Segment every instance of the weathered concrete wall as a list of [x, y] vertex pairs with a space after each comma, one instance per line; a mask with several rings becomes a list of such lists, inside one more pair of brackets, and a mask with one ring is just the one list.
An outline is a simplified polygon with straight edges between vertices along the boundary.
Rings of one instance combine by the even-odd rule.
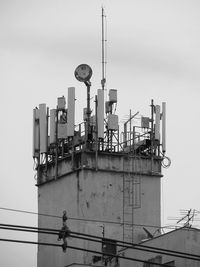
[[[39, 213], [53, 214], [62, 216], [63, 211], [66, 210], [69, 217], [82, 218], [82, 221], [69, 220], [68, 224], [72, 232], [73, 231], [78, 231], [95, 235], [102, 236], [102, 229], [103, 223], [99, 223], [98, 221], [109, 221], [122, 222], [122, 207], [123, 203], [122, 198], [122, 187], [123, 183], [121, 175], [109, 173], [105, 175], [101, 172], [95, 172], [87, 170], [82, 170], [50, 183], [47, 183], [39, 187], [38, 192], [38, 205]], [[91, 258], [85, 253], [76, 252], [77, 251], [70, 252], [70, 259], [68, 260], [69, 255], [64, 254], [61, 249], [57, 248], [41, 247], [39, 249], [38, 260], [38, 266], [55, 266], [55, 260], [56, 262], [56, 266], [64, 266], [63, 263], [84, 262], [91, 261]], [[122, 238], [122, 228], [120, 224], [106, 224], [105, 229], [105, 233], [106, 237], [115, 238]], [[62, 220], [58, 219], [40, 216], [39, 219], [39, 227], [57, 228], [61, 228], [62, 224]], [[88, 242], [76, 240], [69, 240], [70, 245], [77, 246], [77, 244], [87, 248], [95, 249], [95, 243], [86, 244]], [[54, 235], [53, 237], [43, 235], [39, 235], [39, 241], [55, 243], [56, 239]], [[92, 222], [84, 221], [84, 220], [93, 219], [98, 222]], [[100, 250], [101, 246], [96, 247]], [[60, 260], [58, 262], [55, 258]]]
[[[199, 255], [200, 241], [200, 230], [195, 229], [191, 228], [183, 228], [160, 236], [151, 240], [142, 243], [143, 245], [161, 248], [176, 251], [182, 252], [186, 253]], [[132, 249], [128, 249], [123, 252], [124, 256], [138, 259], [147, 260], [154, 258], [157, 256], [162, 256], [162, 264], [169, 263], [167, 262], [175, 261], [175, 267], [200, 267], [200, 262], [189, 259], [187, 259], [171, 256], [161, 254], [151, 253], [144, 251], [140, 251]], [[143, 263], [129, 261], [120, 259], [120, 267], [133, 267], [133, 263], [135, 267], [142, 267]]]
[[57, 175], [56, 172], [56, 163], [48, 163], [47, 171], [45, 171], [46, 167], [45, 165], [40, 167], [41, 171], [39, 173], [38, 181], [38, 185], [45, 183], [60, 177], [65, 176], [75, 170], [82, 169], [99, 170], [115, 172], [131, 172], [137, 174], [137, 173], [145, 175], [152, 175], [156, 176], [161, 177], [161, 159], [158, 157], [154, 157], [153, 159], [149, 157], [139, 156], [135, 156], [129, 157], [122, 154], [98, 153], [97, 160], [94, 152], [80, 152], [73, 155], [73, 157], [69, 156], [65, 158], [58, 160]]
[[[102, 231], [104, 226], [104, 233], [106, 238], [123, 239], [123, 184], [125, 177], [130, 173], [126, 171], [128, 165], [124, 167], [123, 157], [112, 157], [109, 155], [99, 155], [98, 160], [98, 171], [95, 171], [96, 167], [96, 162], [93, 154], [87, 154], [82, 157], [80, 161], [81, 167], [76, 170], [72, 170], [71, 158], [59, 162], [58, 171], [58, 180], [52, 179], [55, 169], [49, 166], [47, 176], [42, 176], [41, 183], [38, 187], [38, 212], [41, 213], [62, 216], [64, 209], [70, 218], [78, 218], [82, 220], [75, 220], [69, 219], [67, 223], [71, 231], [82, 232], [102, 237]], [[135, 160], [133, 171], [136, 173], [142, 171], [143, 174], [135, 174], [134, 177], [140, 178], [140, 188], [141, 206], [134, 210], [134, 224], [145, 224], [160, 225], [160, 165], [159, 161], [154, 161], [153, 170], [156, 175], [152, 174], [152, 162], [148, 159]], [[67, 250], [67, 253], [63, 253], [62, 249], [53, 247], [39, 246], [38, 253], [38, 267], [46, 266], [51, 267], [55, 266], [62, 267], [74, 263], [74, 262], [87, 264], [91, 263], [92, 253], [83, 252], [72, 250]], [[49, 217], [39, 216], [38, 227], [62, 229], [62, 219]], [[72, 238], [68, 240], [68, 244], [72, 246], [78, 246], [89, 249], [101, 251], [101, 244]], [[39, 242], [45, 242], [62, 244], [62, 241], [57, 241], [57, 237], [48, 235], [39, 234]], [[134, 229], [136, 242], [146, 237], [141, 225]]]
[[[134, 208], [133, 221], [134, 225], [135, 223], [134, 232], [135, 234], [134, 243], [138, 243], [142, 240], [147, 238], [147, 235], [143, 229], [143, 225], [152, 235], [161, 225], [161, 192], [160, 188], [161, 184], [160, 181], [161, 180], [156, 177], [151, 177], [145, 176], [140, 178], [141, 180], [141, 208], [135, 209]], [[154, 226], [156, 227], [151, 227]]]

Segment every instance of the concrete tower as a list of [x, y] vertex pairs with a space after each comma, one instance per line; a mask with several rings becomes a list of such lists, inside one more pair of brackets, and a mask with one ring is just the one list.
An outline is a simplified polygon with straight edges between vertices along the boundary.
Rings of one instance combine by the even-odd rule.
[[[67, 109], [64, 96], [59, 98], [57, 108], [49, 111], [45, 104], [40, 104], [38, 108], [34, 109], [34, 132], [33, 155], [36, 165], [38, 193], [38, 213], [50, 216], [39, 215], [38, 228], [46, 228], [61, 229], [63, 225], [62, 212], [66, 211], [68, 219], [67, 225], [71, 231], [83, 233], [102, 237], [103, 242], [108, 239], [117, 239], [136, 243], [148, 237], [147, 232], [154, 233], [161, 225], [160, 189], [161, 165], [165, 151], [165, 103], [163, 103], [162, 114], [159, 107], [151, 103], [151, 117], [142, 117], [140, 126], [133, 124], [134, 115], [130, 114], [130, 118], [124, 123], [124, 130], [120, 133], [118, 122], [118, 116], [113, 112], [117, 101], [117, 91], [112, 88], [109, 92], [109, 101], [106, 102], [104, 112], [104, 91], [99, 89], [95, 101], [95, 113], [92, 117], [89, 100], [90, 83], [84, 81], [87, 87], [88, 97], [88, 103], [84, 115], [84, 122], [75, 127], [74, 117], [75, 107], [75, 87], [68, 88]], [[92, 252], [67, 249], [66, 253], [59, 247], [38, 245], [38, 267], [91, 266], [104, 266], [108, 264], [112, 266], [117, 266], [117, 258], [106, 258]], [[69, 246], [78, 247], [90, 250], [118, 253], [114, 243], [110, 246], [104, 246], [100, 243], [70, 237], [66, 239]], [[58, 241], [56, 235], [39, 234], [38, 241], [59, 244], [63, 244], [62, 240]], [[162, 116], [162, 123], [162, 146], [160, 139], [160, 120]]]

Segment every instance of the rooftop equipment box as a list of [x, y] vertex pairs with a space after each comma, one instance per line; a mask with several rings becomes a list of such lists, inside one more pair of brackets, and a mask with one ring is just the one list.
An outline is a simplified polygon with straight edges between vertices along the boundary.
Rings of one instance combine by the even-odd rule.
[[117, 90], [115, 89], [110, 89], [109, 92], [109, 101], [112, 103], [117, 103]]
[[143, 117], [142, 115], [141, 122], [141, 127], [144, 128], [149, 128], [149, 124], [150, 120], [148, 117]]
[[114, 130], [114, 131], [118, 130], [118, 115], [113, 114], [109, 114], [108, 117], [108, 130]]
[[63, 123], [65, 124], [58, 123], [58, 138], [61, 139], [66, 139], [67, 137], [67, 123]]
[[65, 97], [64, 96], [62, 97], [58, 97], [57, 99], [58, 109], [60, 110], [64, 110], [65, 108], [66, 100], [65, 102]]

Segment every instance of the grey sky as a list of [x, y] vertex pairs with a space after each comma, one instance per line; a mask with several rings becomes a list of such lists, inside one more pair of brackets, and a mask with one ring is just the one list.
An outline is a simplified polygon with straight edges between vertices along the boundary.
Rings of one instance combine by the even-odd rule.
[[[153, 97], [158, 105], [163, 101], [167, 101], [167, 155], [172, 159], [172, 165], [168, 170], [164, 170], [165, 177], [162, 183], [164, 213], [162, 218], [166, 225], [168, 216], [179, 216], [179, 209], [199, 208], [198, 204], [199, 200], [199, 156], [200, 142], [198, 137], [200, 108], [199, 104], [200, 92], [200, 19], [199, 14], [200, 4], [199, 0], [171, 0], [167, 1], [135, 0], [106, 0], [102, 1], [86, 0], [62, 0], [38, 1], [23, 0], [0, 0], [0, 80], [1, 96], [0, 103], [1, 115], [0, 119], [1, 127], [1, 173], [0, 206], [26, 210], [37, 211], [37, 190], [35, 186], [32, 155], [32, 109], [40, 103], [45, 103], [52, 108], [56, 105], [57, 96], [67, 95], [67, 87], [76, 86], [76, 123], [80, 122], [82, 118], [82, 110], [86, 103], [85, 88], [74, 79], [74, 71], [75, 67], [82, 63], [90, 64], [93, 69], [92, 88], [93, 97], [100, 85], [101, 75], [101, 6], [104, 5], [107, 16], [107, 87], [118, 89], [119, 101], [117, 109], [120, 119], [129, 114], [129, 108], [134, 112], [140, 111], [142, 115], [150, 115], [149, 105]], [[13, 266], [36, 266], [36, 247], [12, 244], [0, 244], [0, 257], [4, 267]], [[1, 222], [28, 225], [36, 225], [37, 220], [36, 216], [1, 211]], [[37, 238], [31, 235], [8, 233], [1, 230], [1, 237], [32, 239]]]

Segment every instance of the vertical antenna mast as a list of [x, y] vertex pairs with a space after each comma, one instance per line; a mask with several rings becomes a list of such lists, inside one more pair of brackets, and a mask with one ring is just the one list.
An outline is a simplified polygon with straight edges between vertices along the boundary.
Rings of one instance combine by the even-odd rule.
[[105, 88], [106, 79], [105, 76], [105, 62], [106, 64], [105, 59], [105, 41], [104, 34], [105, 36], [104, 31], [104, 20], [105, 16], [104, 13], [104, 9], [102, 6], [102, 78], [101, 83], [103, 91]]

